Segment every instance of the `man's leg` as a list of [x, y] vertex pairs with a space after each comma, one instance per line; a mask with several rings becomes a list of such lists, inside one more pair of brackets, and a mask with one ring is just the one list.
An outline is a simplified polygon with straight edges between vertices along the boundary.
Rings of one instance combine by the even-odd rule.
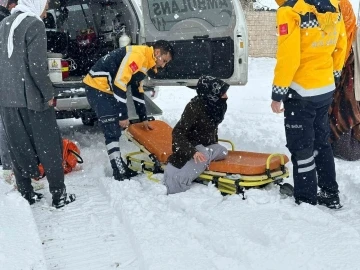
[[62, 165], [62, 140], [59, 128], [57, 124], [54, 108], [52, 107], [46, 110], [38, 112], [29, 110], [28, 112], [29, 116], [30, 124], [32, 128], [32, 138], [34, 142], [34, 146], [40, 162], [43, 165], [47, 179], [49, 183], [49, 189], [53, 196], [53, 197], [63, 193], [65, 189], [64, 178], [64, 171]]
[[27, 116], [27, 109], [23, 108], [8, 108], [0, 107], [0, 110], [5, 131], [6, 138], [10, 149], [10, 156], [12, 161], [14, 173], [19, 192], [23, 194], [27, 192], [31, 192], [33, 189], [31, 185], [31, 177], [39, 177], [39, 172], [37, 168], [38, 163], [38, 159], [34, 150], [30, 134], [31, 134], [30, 122]]
[[296, 99], [289, 99], [284, 102], [285, 116], [285, 130], [287, 142], [287, 147], [291, 154], [291, 158], [293, 165], [294, 191], [294, 195], [296, 203], [305, 202], [315, 205], [317, 202], [317, 181], [314, 156], [313, 150], [314, 146], [314, 138], [315, 136], [313, 128], [313, 124], [315, 117], [315, 108], [308, 102]]
[[195, 146], [197, 150], [205, 155], [206, 159], [204, 162], [197, 162], [196, 164], [193, 158], [186, 163], [181, 169], [175, 168], [172, 164], [168, 163], [166, 166], [164, 174], [164, 183], [168, 190], [168, 194], [183, 192], [189, 189], [192, 183], [200, 174], [204, 172], [209, 165], [211, 161], [216, 160], [220, 160], [226, 157], [228, 151], [225, 147], [219, 144], [215, 144], [205, 147], [202, 145]]
[[315, 137], [314, 147], [315, 151], [315, 160], [316, 168], [318, 179], [318, 185], [322, 191], [333, 194], [338, 194], [338, 185], [336, 181], [336, 176], [334, 158], [332, 149], [329, 140], [330, 132], [330, 128], [328, 115], [328, 111], [331, 101], [330, 99], [326, 102], [322, 102], [316, 110], [316, 115], [314, 123]]
[[97, 90], [90, 87], [86, 87], [87, 98], [91, 107], [92, 107], [96, 114], [105, 138], [105, 142], [110, 161], [111, 166], [113, 170], [113, 175], [116, 180], [123, 180], [131, 177], [136, 175], [137, 173], [129, 169], [123, 161], [122, 161], [120, 149], [120, 144], [119, 140], [121, 135], [121, 128], [119, 124], [119, 114], [117, 102], [118, 102], [113, 96], [102, 92]]
[[10, 153], [8, 143], [7, 141], [4, 127], [3, 122], [0, 115], [0, 153], [3, 170], [11, 170], [12, 168]]

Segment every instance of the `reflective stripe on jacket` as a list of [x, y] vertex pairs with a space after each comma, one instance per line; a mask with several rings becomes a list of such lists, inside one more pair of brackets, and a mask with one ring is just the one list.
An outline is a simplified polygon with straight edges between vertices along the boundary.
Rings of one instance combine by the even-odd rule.
[[272, 95], [272, 99], [276, 101], [281, 101], [287, 93], [290, 88], [296, 91], [299, 97], [319, 99], [327, 97], [335, 88], [334, 77], [340, 77], [344, 62], [347, 45], [347, 41], [344, 23], [338, 7], [332, 5], [333, 0], [316, 0], [319, 5], [316, 6], [308, 4], [312, 0], [290, 0], [278, 9], [277, 14], [278, 49], [277, 54], [277, 63], [275, 68]]
[[[128, 118], [126, 105], [127, 101], [127, 97], [126, 93], [128, 84], [131, 86], [132, 93], [136, 108], [140, 108], [139, 111], [146, 112], [145, 106], [143, 85], [142, 80], [146, 77], [147, 71], [155, 66], [155, 60], [153, 47], [143, 46], [127, 46], [127, 47], [117, 49], [99, 59], [86, 76], [83, 81], [85, 84], [102, 92], [113, 95], [118, 101], [122, 112], [120, 116], [120, 121]], [[146, 117], [141, 112], [140, 118], [145, 119]]]

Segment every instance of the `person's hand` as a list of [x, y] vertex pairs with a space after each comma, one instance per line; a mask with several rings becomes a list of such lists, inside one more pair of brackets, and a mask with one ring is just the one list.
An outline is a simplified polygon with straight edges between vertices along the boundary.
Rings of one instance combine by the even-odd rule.
[[48, 105], [50, 106], [54, 106], [54, 97], [48, 101]]
[[196, 152], [193, 157], [195, 162], [196, 163], [201, 162], [199, 163], [204, 162], [206, 161], [206, 157], [203, 153], [199, 152]]
[[282, 106], [282, 102], [272, 101], [271, 106], [273, 112], [276, 113], [280, 113], [284, 112], [284, 108], [280, 107]]
[[149, 130], [153, 130], [153, 127], [150, 125], [148, 120], [146, 120], [142, 122], [143, 124], [144, 129]]
[[124, 119], [126, 120], [121, 120], [119, 121], [119, 125], [124, 129], [126, 129], [129, 125], [130, 123], [128, 119]]

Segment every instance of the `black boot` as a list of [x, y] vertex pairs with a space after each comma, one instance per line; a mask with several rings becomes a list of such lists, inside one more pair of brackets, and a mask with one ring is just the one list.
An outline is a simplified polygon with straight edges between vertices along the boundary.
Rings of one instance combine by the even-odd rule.
[[35, 191], [30, 191], [32, 192], [25, 192], [22, 194], [21, 194], [23, 198], [24, 198], [28, 201], [30, 205], [34, 204], [34, 203], [39, 201], [44, 197], [43, 194], [34, 192]]
[[125, 172], [123, 173], [120, 172], [118, 168], [113, 168], [113, 176], [115, 180], [122, 181], [126, 179], [130, 179], [126, 176]]
[[67, 198], [66, 188], [62, 188], [64, 189], [57, 190], [51, 193], [53, 194], [52, 206], [56, 208], [61, 208], [70, 203], [76, 200], [76, 198], [75, 194], [69, 194], [69, 198]]
[[130, 178], [135, 176], [139, 174], [137, 172], [130, 169], [125, 165], [127, 167], [122, 168], [122, 172], [120, 172], [119, 168], [113, 168], [113, 176], [115, 180], [122, 181], [126, 179], [129, 179], [130, 181]]
[[138, 172], [135, 171], [129, 168], [122, 158], [121, 157], [121, 161], [123, 166], [125, 170], [125, 173], [129, 178], [134, 177], [138, 175]]
[[317, 195], [318, 204], [321, 205], [323, 205], [331, 209], [338, 209], [342, 208], [342, 205], [340, 203], [338, 192], [334, 193], [324, 192], [326, 191], [320, 191]]
[[121, 165], [119, 164], [121, 167], [122, 168], [117, 167], [113, 167], [113, 176], [115, 180], [122, 181], [126, 179], [129, 179], [130, 181], [130, 178], [138, 175], [138, 173], [137, 172], [130, 169], [125, 163], [121, 157]]

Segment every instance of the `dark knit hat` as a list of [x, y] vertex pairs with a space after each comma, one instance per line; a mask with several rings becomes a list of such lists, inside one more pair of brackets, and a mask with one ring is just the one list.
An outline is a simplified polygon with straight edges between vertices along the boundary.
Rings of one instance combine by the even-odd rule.
[[230, 85], [226, 83], [222, 80], [211, 76], [204, 75], [199, 78], [196, 89], [197, 95], [202, 98], [204, 98], [210, 100], [214, 102], [218, 101], [227, 91]]

